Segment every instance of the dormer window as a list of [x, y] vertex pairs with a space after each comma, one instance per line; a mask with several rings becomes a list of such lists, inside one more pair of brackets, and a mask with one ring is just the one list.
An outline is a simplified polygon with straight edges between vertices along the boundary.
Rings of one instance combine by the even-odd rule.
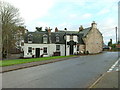
[[59, 42], [60, 40], [58, 33], [56, 36], [56, 42]]
[[28, 43], [32, 43], [32, 34], [29, 34], [28, 37]]
[[56, 42], [59, 42], [60, 41], [58, 35], [56, 38]]
[[45, 35], [47, 34], [43, 35], [43, 43], [45, 43], [46, 45], [47, 41], [47, 35]]

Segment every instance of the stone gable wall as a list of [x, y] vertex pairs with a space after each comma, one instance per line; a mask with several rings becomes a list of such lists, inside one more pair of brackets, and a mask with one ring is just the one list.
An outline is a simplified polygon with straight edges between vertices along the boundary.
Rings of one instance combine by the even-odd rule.
[[97, 53], [102, 52], [103, 42], [103, 37], [99, 31], [97, 30], [99, 29], [93, 28], [92, 28], [88, 34], [85, 39], [86, 47], [86, 51], [89, 51], [89, 53]]

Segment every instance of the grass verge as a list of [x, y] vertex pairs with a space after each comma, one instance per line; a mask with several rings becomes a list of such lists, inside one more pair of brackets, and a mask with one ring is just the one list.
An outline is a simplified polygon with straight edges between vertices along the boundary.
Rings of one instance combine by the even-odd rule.
[[72, 57], [76, 55], [71, 55], [69, 56], [60, 56], [48, 57], [38, 58], [24, 59], [20, 59], [16, 60], [18, 59], [14, 60], [8, 60], [0, 61], [0, 66], [4, 67], [5, 66], [9, 66], [19, 64], [27, 63], [41, 61], [49, 60], [62, 58]]

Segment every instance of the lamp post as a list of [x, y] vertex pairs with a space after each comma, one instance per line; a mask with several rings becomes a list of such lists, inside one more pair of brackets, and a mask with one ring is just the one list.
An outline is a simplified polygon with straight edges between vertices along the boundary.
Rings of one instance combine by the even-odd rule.
[[67, 39], [66, 34], [67, 28], [63, 29], [65, 30], [65, 57], [66, 55], [66, 43]]

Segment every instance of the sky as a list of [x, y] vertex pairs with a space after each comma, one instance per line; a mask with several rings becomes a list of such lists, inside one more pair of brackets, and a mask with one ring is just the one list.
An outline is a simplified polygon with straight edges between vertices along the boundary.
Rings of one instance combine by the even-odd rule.
[[49, 27], [53, 29], [54, 32], [55, 27], [58, 27], [59, 30], [64, 30], [64, 28], [67, 28], [67, 30], [73, 30], [78, 31], [80, 25], [83, 25], [84, 28], [90, 27], [92, 22], [94, 21], [97, 23], [97, 27], [103, 35], [104, 39], [104, 43], [107, 44], [110, 39], [113, 39], [113, 43], [115, 43], [115, 27], [118, 26], [118, 1], [120, 0], [3, 0], [7, 2], [8, 2], [18, 8], [20, 12], [20, 15], [23, 19], [25, 23], [26, 28], [30, 31], [35, 31], [35, 27], [43, 27], [43, 30], [45, 27]]

